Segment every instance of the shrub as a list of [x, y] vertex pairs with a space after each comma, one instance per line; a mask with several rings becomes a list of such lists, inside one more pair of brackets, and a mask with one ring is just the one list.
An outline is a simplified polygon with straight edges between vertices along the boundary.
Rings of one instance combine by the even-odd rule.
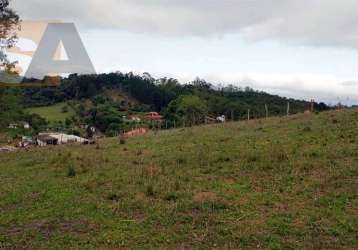
[[176, 194], [174, 193], [169, 193], [165, 195], [164, 199], [168, 201], [174, 201], [174, 203], [177, 199], [178, 198]]
[[122, 145], [126, 144], [126, 140], [122, 135], [120, 138], [120, 144]]
[[119, 201], [120, 200], [120, 196], [114, 193], [110, 193], [109, 195], [108, 193], [107, 199], [113, 201]]
[[251, 163], [259, 161], [260, 158], [259, 155], [255, 154], [257, 153], [253, 153], [247, 157], [247, 162]]
[[150, 186], [147, 186], [146, 195], [149, 197], [154, 197], [155, 195], [155, 193], [152, 185], [148, 185]]
[[69, 112], [67, 104], [66, 106], [63, 106], [61, 110], [62, 113], [68, 113]]
[[181, 186], [179, 181], [176, 181], [174, 187], [175, 185], [175, 189], [177, 192], [180, 188], [180, 186]]
[[305, 126], [303, 130], [305, 132], [311, 132], [312, 130], [310, 126]]
[[272, 145], [271, 146], [269, 152], [269, 158], [271, 162], [278, 162], [276, 163], [286, 162], [288, 159], [289, 161], [289, 156], [286, 150], [282, 145], [274, 144]]
[[72, 177], [76, 176], [76, 171], [73, 164], [72, 163], [68, 165], [67, 171], [67, 175], [68, 177]]
[[318, 158], [320, 156], [319, 152], [315, 151], [314, 151], [310, 153], [310, 157], [313, 158]]

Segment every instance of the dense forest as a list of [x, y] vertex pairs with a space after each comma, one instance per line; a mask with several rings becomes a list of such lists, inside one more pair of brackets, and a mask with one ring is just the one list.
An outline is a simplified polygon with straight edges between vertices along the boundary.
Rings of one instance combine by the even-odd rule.
[[[167, 126], [171, 126], [176, 122], [184, 121], [191, 125], [202, 124], [207, 116], [214, 117], [224, 115], [231, 120], [237, 120], [246, 119], [248, 110], [252, 118], [260, 118], [266, 116], [265, 104], [267, 105], [270, 116], [286, 115], [288, 101], [290, 105], [290, 114], [302, 112], [310, 108], [310, 103], [305, 101], [289, 99], [254, 90], [248, 87], [242, 88], [231, 85], [219, 87], [198, 78], [188, 84], [181, 84], [175, 79], [167, 78], [155, 79], [148, 74], [138, 75], [131, 73], [125, 74], [119, 72], [110, 74], [88, 75], [72, 75], [60, 80], [60, 85], [49, 87], [1, 88], [0, 98], [1, 106], [0, 110], [1, 122], [0, 126], [5, 126], [9, 123], [21, 119], [34, 123], [33, 119], [43, 125], [42, 120], [23, 111], [23, 107], [47, 106], [62, 102], [69, 102], [76, 103], [76, 109], [78, 116], [72, 122], [77, 123], [84, 122], [97, 127], [104, 132], [112, 131], [120, 129], [123, 115], [127, 112], [143, 112], [156, 111], [161, 113], [167, 121]], [[323, 103], [314, 103], [315, 110], [319, 112], [330, 108]], [[127, 96], [132, 101], [115, 99], [110, 93], [115, 93]], [[31, 79], [26, 79], [27, 83], [38, 83], [38, 81]], [[51, 82], [51, 78], [46, 78], [42, 82]]]

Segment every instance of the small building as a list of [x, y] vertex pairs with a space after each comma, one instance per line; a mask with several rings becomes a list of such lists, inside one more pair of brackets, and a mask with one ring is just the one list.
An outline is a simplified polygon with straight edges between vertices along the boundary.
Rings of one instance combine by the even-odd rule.
[[163, 117], [158, 113], [156, 112], [150, 112], [145, 115], [145, 119], [153, 121], [161, 121]]
[[20, 127], [23, 127], [25, 129], [30, 129], [31, 127], [29, 123], [25, 122], [20, 122], [22, 123], [13, 123], [9, 124], [8, 128], [11, 129], [16, 129]]
[[33, 141], [32, 137], [27, 136], [23, 136], [21, 140], [21, 141], [18, 142], [16, 146], [22, 148], [26, 148], [32, 145], [36, 144], [34, 140]]
[[80, 127], [82, 129], [86, 129], [90, 126], [89, 125], [85, 124], [80, 124], [79, 128]]
[[139, 123], [141, 122], [141, 118], [137, 116], [132, 116], [131, 115], [130, 120], [134, 122]]
[[218, 117], [215, 119], [219, 122], [224, 123], [226, 122], [226, 118], [225, 115], [223, 115]]
[[54, 138], [58, 141], [57, 142], [56, 144], [60, 144], [75, 143], [88, 143], [88, 139], [83, 138], [78, 136], [65, 134], [61, 133], [49, 133], [47, 134], [39, 134], [42, 135], [46, 135], [50, 137]]
[[40, 134], [42, 135], [38, 135], [36, 139], [36, 142], [38, 146], [56, 145], [58, 145], [58, 139], [47, 134]]
[[9, 124], [8, 128], [11, 129], [17, 129], [18, 125], [19, 124], [14, 123], [10, 123], [12, 124]]
[[23, 126], [24, 129], [30, 129], [31, 128], [29, 123], [24, 123]]

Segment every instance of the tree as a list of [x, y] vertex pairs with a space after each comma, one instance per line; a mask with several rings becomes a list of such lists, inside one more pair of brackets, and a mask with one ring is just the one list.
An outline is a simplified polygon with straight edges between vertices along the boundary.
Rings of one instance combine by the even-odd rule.
[[14, 67], [14, 63], [10, 63], [5, 53], [5, 49], [10, 48], [14, 46], [17, 40], [16, 31], [19, 27], [19, 17], [16, 12], [9, 8], [9, 4], [10, 0], [0, 0], [0, 21], [1, 19], [0, 26], [0, 65], [6, 69], [10, 69]]
[[169, 105], [167, 111], [166, 117], [172, 120], [178, 120], [176, 121], [184, 120], [186, 124], [196, 125], [197, 124], [203, 123], [208, 112], [207, 104], [206, 101], [197, 96], [191, 95], [184, 95], [173, 101]]
[[39, 131], [40, 132], [45, 129], [48, 124], [46, 120], [39, 115], [37, 114], [27, 114], [24, 116], [24, 120], [28, 122], [36, 135]]
[[10, 122], [15, 122], [21, 119], [23, 115], [22, 100], [21, 96], [18, 92], [18, 90], [8, 89], [1, 89], [0, 92], [0, 128], [3, 127], [1, 128], [8, 126]]

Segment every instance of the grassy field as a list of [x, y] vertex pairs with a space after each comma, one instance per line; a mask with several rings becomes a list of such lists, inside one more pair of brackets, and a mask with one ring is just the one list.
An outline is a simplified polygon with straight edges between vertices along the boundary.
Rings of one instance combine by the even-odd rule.
[[[55, 105], [46, 107], [39, 107], [26, 109], [31, 113], [37, 114], [39, 115], [47, 120], [48, 122], [53, 123], [61, 121], [64, 122], [66, 119], [71, 117], [75, 115], [75, 111], [69, 106], [65, 103], [60, 103]], [[68, 107], [68, 112], [63, 112], [62, 108], [66, 106]]]
[[0, 154], [0, 248], [55, 249], [237, 249], [358, 249], [358, 109], [317, 114], [292, 116], [288, 118], [279, 118], [165, 131], [127, 140], [125, 144], [121, 144], [118, 139], [106, 139], [90, 146], [71, 145], [46, 148], [38, 148], [16, 153]]

